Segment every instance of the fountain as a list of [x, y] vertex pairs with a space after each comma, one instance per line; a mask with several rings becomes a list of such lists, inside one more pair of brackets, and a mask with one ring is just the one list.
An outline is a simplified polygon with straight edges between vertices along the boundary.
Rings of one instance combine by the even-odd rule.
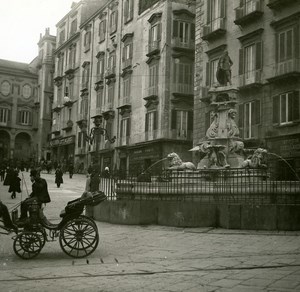
[[[198, 142], [190, 151], [196, 152], [200, 159], [196, 166], [190, 162], [183, 162], [176, 153], [171, 153], [166, 157], [154, 163], [137, 178], [121, 180], [117, 180], [116, 189], [117, 198], [123, 201], [115, 203], [122, 209], [118, 214], [125, 214], [124, 199], [129, 212], [136, 208], [136, 217], [130, 217], [131, 222], [141, 222], [180, 226], [220, 226], [226, 228], [282, 230], [300, 230], [300, 181], [297, 173], [293, 171], [299, 181], [274, 181], [267, 164], [267, 155], [272, 155], [284, 160], [276, 154], [270, 153], [265, 149], [261, 148], [254, 149], [245, 149], [243, 141], [239, 136], [239, 130], [235, 120], [237, 112], [235, 108], [239, 90], [231, 85], [229, 72], [223, 72], [218, 69], [217, 76], [222, 86], [210, 89], [207, 97], [203, 98], [203, 102], [207, 103], [211, 113], [211, 122], [204, 139]], [[161, 176], [156, 176], [152, 174], [150, 178], [146, 176], [154, 165], [168, 159], [169, 165], [166, 174]], [[122, 217], [119, 222], [126, 222], [127, 219]], [[180, 217], [181, 221], [175, 221]]]

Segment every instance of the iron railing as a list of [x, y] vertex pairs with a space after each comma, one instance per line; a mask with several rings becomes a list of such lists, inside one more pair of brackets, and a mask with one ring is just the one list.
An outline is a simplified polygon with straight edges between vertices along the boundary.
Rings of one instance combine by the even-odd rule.
[[199, 201], [210, 204], [221, 204], [225, 203], [240, 204], [255, 204], [259, 205], [274, 204], [285, 204], [300, 205], [300, 181], [296, 180], [280, 180], [276, 179], [276, 172], [264, 169], [204, 169], [190, 172], [184, 171], [166, 170], [159, 173], [155, 173], [145, 172], [138, 175], [121, 172], [116, 173], [109, 178], [101, 178], [100, 189], [104, 191], [108, 197], [108, 200], [159, 200], [182, 201]]

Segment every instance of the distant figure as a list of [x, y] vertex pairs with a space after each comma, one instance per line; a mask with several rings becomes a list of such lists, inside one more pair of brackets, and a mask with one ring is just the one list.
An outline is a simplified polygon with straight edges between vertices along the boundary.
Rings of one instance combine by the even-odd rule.
[[5, 167], [3, 166], [1, 166], [0, 173], [1, 182], [4, 181], [5, 175]]
[[74, 166], [71, 162], [68, 168], [69, 176], [69, 177], [71, 180], [74, 172]]
[[9, 186], [10, 185], [10, 181], [12, 176], [13, 170], [12, 168], [8, 166], [6, 169], [6, 175], [4, 180], [3, 185]]
[[225, 51], [223, 55], [220, 58], [218, 62], [218, 66], [216, 74], [217, 79], [221, 86], [227, 86], [227, 83], [232, 84], [231, 81], [231, 67], [233, 64], [232, 60], [231, 59], [228, 54], [228, 51]]
[[55, 183], [57, 184], [57, 188], [61, 187], [60, 186], [63, 182], [63, 173], [60, 165], [59, 164], [55, 172]]
[[102, 174], [102, 177], [107, 178], [111, 177], [110, 176], [110, 174], [109, 167], [105, 167], [105, 168]]
[[9, 192], [12, 193], [11, 198], [14, 199], [16, 198], [16, 192], [20, 193], [21, 191], [20, 186], [20, 182], [21, 180], [18, 175], [18, 170], [14, 170], [11, 175], [10, 182]]

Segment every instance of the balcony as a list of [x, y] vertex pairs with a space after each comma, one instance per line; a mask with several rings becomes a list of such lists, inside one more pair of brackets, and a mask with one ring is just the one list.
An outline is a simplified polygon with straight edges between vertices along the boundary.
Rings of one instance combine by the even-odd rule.
[[81, 130], [86, 129], [87, 125], [87, 117], [88, 117], [87, 113], [80, 113], [78, 116], [77, 120], [76, 122], [79, 127]]
[[154, 86], [147, 88], [146, 91], [146, 96], [158, 96], [158, 86]]
[[127, 105], [131, 105], [131, 97], [130, 96], [126, 97], [120, 98], [119, 103], [119, 107], [125, 106]]
[[54, 84], [59, 87], [60, 86], [62, 85], [63, 73], [59, 72], [57, 72], [54, 78]]
[[60, 130], [59, 125], [55, 124], [56, 125], [52, 125], [52, 128], [51, 133], [55, 135], [56, 136], [60, 135]]
[[266, 5], [271, 9], [280, 9], [292, 3], [297, 3], [298, 0], [269, 0], [269, 3]]
[[209, 24], [204, 26], [203, 29], [203, 34], [202, 39], [205, 40], [210, 41], [217, 38], [222, 36], [226, 33], [225, 18], [218, 18], [214, 20]]
[[152, 55], [160, 53], [160, 41], [152, 41], [150, 44], [149, 42], [148, 53], [146, 56], [148, 57]]
[[284, 81], [289, 80], [295, 78], [300, 78], [300, 59], [296, 58], [292, 58], [292, 59], [287, 60], [280, 62], [279, 62], [275, 65], [273, 73], [273, 77], [266, 79], [270, 82]]
[[252, 0], [245, 3], [240, 7], [236, 8], [235, 11], [235, 15], [236, 15], [234, 23], [237, 25], [245, 25], [247, 24], [255, 21], [263, 15], [263, 9], [262, 0]]
[[112, 67], [107, 69], [105, 73], [105, 79], [107, 79], [114, 78], [116, 75], [116, 67], [114, 66]]
[[122, 68], [123, 70], [132, 66], [132, 58], [130, 58], [125, 60], [124, 60], [122, 64]]
[[261, 70], [255, 70], [247, 72], [239, 77], [239, 89], [244, 89], [251, 88], [260, 87], [262, 86], [261, 73], [262, 73]]
[[56, 103], [54, 103], [53, 106], [52, 111], [55, 112], [60, 112], [62, 108], [62, 106], [60, 104]]
[[158, 130], [154, 130], [146, 132], [145, 133], [145, 140], [148, 141], [152, 140], [157, 139], [158, 134]]
[[119, 146], [126, 146], [130, 144], [130, 137], [128, 136], [124, 136], [126, 137], [121, 137], [120, 139]]
[[65, 127], [61, 129], [67, 132], [72, 130], [73, 125], [73, 121], [72, 120], [68, 120], [66, 123], [66, 127]]
[[172, 131], [171, 129], [171, 139], [182, 140], [192, 140], [192, 131], [182, 130], [173, 129]]
[[172, 85], [172, 91], [175, 93], [179, 93], [189, 95], [193, 95], [194, 93], [194, 86], [190, 84], [176, 83]]
[[172, 39], [172, 44], [174, 49], [184, 50], [188, 50], [191, 51], [195, 50], [195, 41], [193, 40], [184, 40], [181, 38], [177, 37]]

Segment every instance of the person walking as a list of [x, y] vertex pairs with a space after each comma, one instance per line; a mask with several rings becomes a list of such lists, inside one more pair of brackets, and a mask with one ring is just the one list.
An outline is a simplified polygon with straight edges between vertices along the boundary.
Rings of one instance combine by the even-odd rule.
[[57, 188], [60, 188], [60, 186], [63, 182], [63, 173], [60, 165], [59, 164], [55, 172], [55, 183], [57, 184]]
[[4, 181], [5, 175], [5, 169], [4, 165], [2, 165], [0, 171], [1, 182]]
[[6, 169], [6, 173], [5, 178], [3, 184], [4, 185], [8, 186], [10, 185], [10, 181], [12, 176], [13, 170], [12, 168], [8, 166]]
[[12, 199], [15, 199], [16, 197], [16, 192], [20, 193], [21, 191], [20, 186], [20, 182], [21, 180], [18, 175], [18, 170], [14, 170], [11, 175], [10, 182], [9, 192], [12, 193], [11, 196]]
[[71, 180], [74, 172], [74, 165], [71, 163], [70, 162], [68, 169], [69, 175], [69, 177]]

